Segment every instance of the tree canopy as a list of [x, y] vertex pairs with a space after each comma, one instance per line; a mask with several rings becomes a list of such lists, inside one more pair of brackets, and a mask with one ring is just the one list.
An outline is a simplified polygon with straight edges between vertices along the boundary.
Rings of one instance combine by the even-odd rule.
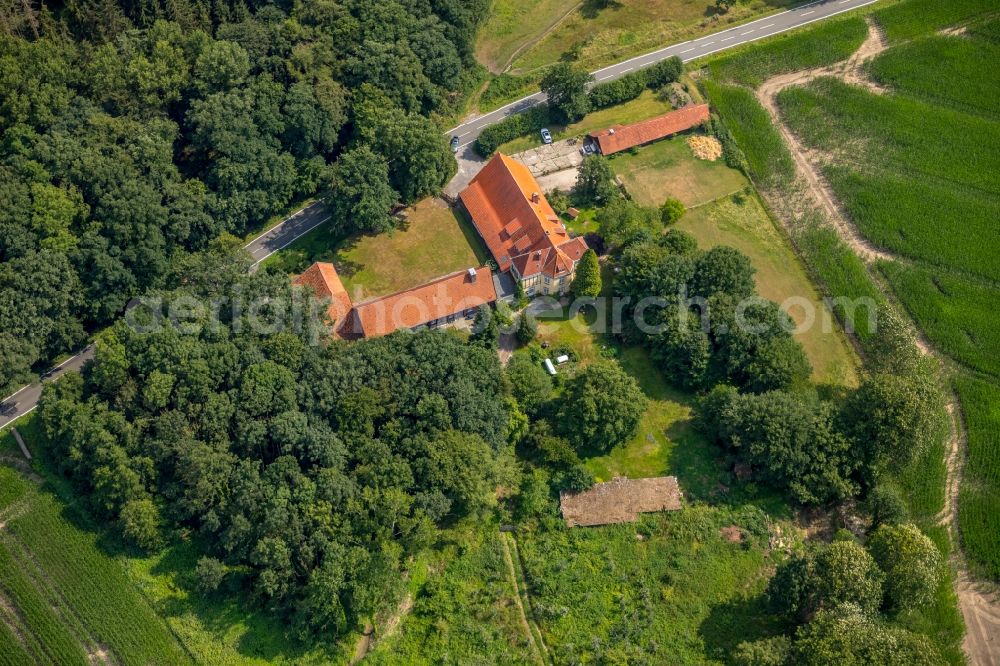
[[86, 335], [115, 318], [131, 298], [169, 283], [186, 254], [203, 250], [225, 231], [242, 237], [298, 199], [313, 196], [331, 184], [336, 217], [350, 230], [380, 231], [389, 227], [388, 210], [397, 199], [407, 203], [437, 191], [454, 173], [455, 162], [431, 113], [447, 113], [465, 85], [463, 72], [474, 67], [472, 43], [479, 22], [488, 14], [486, 1], [417, 3], [392, 0], [345, 0], [329, 6], [310, 0], [294, 5], [182, 0], [165, 5], [110, 2], [71, 3], [58, 13], [26, 4], [0, 33], [0, 136], [0, 310], [0, 392], [84, 341]]
[[617, 363], [609, 361], [590, 365], [568, 382], [555, 419], [556, 429], [568, 438], [578, 451], [604, 453], [624, 441], [634, 433], [644, 412], [647, 400], [634, 378], [625, 372]]
[[[193, 542], [202, 556], [221, 563], [199, 565], [200, 585], [212, 588], [226, 575], [304, 635], [344, 631], [377, 609], [395, 603], [403, 559], [429, 545], [438, 527], [489, 508], [496, 500], [495, 488], [509, 457], [510, 412], [497, 354], [446, 332], [399, 333], [384, 338], [323, 346], [312, 343], [318, 319], [302, 329], [260, 334], [225, 308], [217, 325], [197, 325], [183, 332], [170, 325], [143, 334], [121, 321], [100, 335], [94, 365], [84, 376], [74, 374], [46, 387], [39, 410], [49, 455], [80, 492], [95, 517], [118, 525], [126, 538], [142, 548], [155, 548], [182, 530], [202, 537]], [[283, 276], [257, 275], [249, 278], [222, 268], [206, 281], [192, 282], [166, 298], [216, 293], [218, 275], [225, 275], [222, 293], [257, 293], [277, 312], [292, 306], [292, 288]]]

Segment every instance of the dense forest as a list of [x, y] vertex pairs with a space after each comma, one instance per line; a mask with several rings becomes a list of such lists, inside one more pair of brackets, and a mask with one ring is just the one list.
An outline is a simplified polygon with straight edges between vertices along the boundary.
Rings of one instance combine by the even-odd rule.
[[203, 249], [222, 234], [245, 235], [298, 200], [329, 188], [337, 192], [339, 223], [374, 230], [385, 229], [394, 203], [413, 201], [439, 189], [456, 168], [435, 118], [452, 109], [475, 66], [470, 47], [488, 0], [308, 0], [299, 3], [181, 2], [161, 3], [72, 0], [65, 4], [2, 3], [0, 20], [0, 392], [24, 380], [59, 355], [78, 347], [90, 332], [110, 322], [132, 298], [150, 288], [174, 285], [183, 256]]
[[[512, 467], [511, 432], [526, 420], [504, 397], [503, 377], [495, 350], [443, 332], [428, 332], [326, 346], [312, 344], [312, 327], [262, 334], [238, 323], [227, 309], [216, 326], [196, 319], [181, 331], [172, 326], [141, 334], [121, 320], [98, 337], [96, 363], [83, 375], [73, 374], [46, 389], [39, 411], [49, 444], [47, 454], [72, 481], [96, 519], [118, 525], [127, 540], [146, 550], [156, 550], [184, 534], [203, 555], [194, 574], [204, 594], [223, 586], [249, 590], [258, 603], [279, 615], [296, 636], [339, 635], [402, 594], [404, 560], [435, 542], [438, 526], [490, 508]], [[267, 294], [275, 312], [294, 297], [283, 275], [245, 275], [241, 263], [210, 255], [200, 260], [199, 276], [174, 295], [200, 296], [222, 289]]]

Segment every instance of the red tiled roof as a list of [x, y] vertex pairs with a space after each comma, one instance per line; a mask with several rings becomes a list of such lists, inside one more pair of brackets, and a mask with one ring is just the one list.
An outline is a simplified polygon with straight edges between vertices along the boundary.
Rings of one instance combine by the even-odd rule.
[[603, 155], [609, 155], [662, 138], [691, 128], [710, 120], [709, 104], [687, 106], [659, 117], [629, 125], [618, 125], [603, 131], [591, 133], [590, 137], [596, 140]]
[[480, 235], [486, 243], [500, 270], [505, 271], [516, 265], [522, 278], [543, 272], [557, 278], [556, 270], [561, 270], [569, 263], [569, 271], [579, 258], [566, 254], [561, 248], [571, 240], [565, 227], [542, 194], [540, 187], [525, 165], [498, 152], [459, 195]]
[[292, 281], [294, 285], [306, 286], [313, 290], [318, 298], [331, 300], [328, 309], [328, 315], [333, 325], [334, 337], [345, 337], [344, 324], [353, 307], [352, 302], [338, 275], [334, 266], [330, 263], [316, 262]]
[[469, 271], [456, 272], [420, 286], [391, 295], [370, 300], [354, 306], [354, 330], [365, 337], [375, 337], [389, 334], [396, 330], [413, 328], [495, 301], [497, 297], [491, 271], [487, 266], [475, 270], [475, 280], [471, 279]]

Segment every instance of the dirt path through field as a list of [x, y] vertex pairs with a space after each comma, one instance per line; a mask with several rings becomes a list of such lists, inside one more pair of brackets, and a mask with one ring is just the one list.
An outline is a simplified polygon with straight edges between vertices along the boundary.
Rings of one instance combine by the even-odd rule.
[[849, 59], [829, 67], [811, 69], [773, 77], [764, 82], [756, 92], [757, 97], [784, 138], [794, 159], [798, 174], [812, 195], [833, 222], [841, 236], [854, 251], [867, 261], [882, 259], [893, 259], [892, 255], [877, 248], [859, 234], [836, 199], [829, 184], [822, 175], [814, 153], [806, 149], [783, 121], [777, 105], [777, 95], [787, 87], [804, 85], [816, 78], [824, 76], [836, 76], [848, 82], [861, 85], [880, 93], [884, 91], [863, 77], [862, 64], [882, 52], [887, 46], [882, 32], [869, 21], [869, 36], [855, 54]]
[[[821, 171], [820, 156], [806, 148], [791, 131], [780, 115], [776, 96], [787, 87], [806, 84], [816, 78], [824, 76], [835, 76], [852, 85], [862, 86], [879, 95], [887, 91], [865, 77], [863, 64], [883, 51], [888, 45], [881, 31], [868, 17], [869, 36], [858, 50], [847, 60], [832, 66], [777, 76], [765, 81], [755, 94], [786, 141], [796, 165], [797, 181], [803, 185], [811, 200], [822, 209], [842, 240], [867, 264], [880, 260], [899, 260], [895, 256], [876, 247], [860, 234], [838, 201]], [[961, 547], [958, 520], [958, 507], [962, 469], [966, 455], [967, 433], [956, 395], [947, 406], [951, 424], [951, 432], [946, 460], [947, 470], [945, 505], [938, 516], [939, 524], [950, 526], [954, 544], [952, 562], [955, 572], [955, 589], [967, 630], [963, 642], [963, 649], [970, 663], [976, 666], [1000, 666], [1000, 598], [995, 585], [976, 582], [971, 578]], [[778, 210], [785, 209], [794, 217], [804, 212], [788, 201], [774, 201], [775, 197], [770, 196], [771, 203]], [[917, 327], [917, 344], [924, 355], [937, 355]]]
[[[507, 533], [502, 533], [501, 538], [505, 560], [507, 564], [515, 594], [514, 596], [524, 630], [531, 644], [539, 664], [546, 665], [547, 648], [541, 640], [540, 631], [529, 618], [525, 606], [522, 601], [522, 591], [519, 584], [520, 577], [518, 573], [520, 565], [515, 563], [511, 553], [509, 543], [514, 539]], [[540, 639], [536, 641], [536, 631]], [[527, 598], [527, 593], [524, 589], [523, 594]]]

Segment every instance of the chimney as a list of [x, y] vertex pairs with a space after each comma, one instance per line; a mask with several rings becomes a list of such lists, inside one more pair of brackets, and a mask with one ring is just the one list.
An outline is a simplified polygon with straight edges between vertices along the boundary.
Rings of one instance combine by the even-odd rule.
[[608, 129], [609, 135], [614, 135], [615, 133], [615, 129], [613, 128]]
[[532, 202], [537, 203], [539, 203], [540, 199], [540, 196], [538, 192], [533, 192], [531, 198]]
[[470, 267], [467, 271], [467, 275], [469, 282], [476, 283], [478, 275], [476, 269]]

